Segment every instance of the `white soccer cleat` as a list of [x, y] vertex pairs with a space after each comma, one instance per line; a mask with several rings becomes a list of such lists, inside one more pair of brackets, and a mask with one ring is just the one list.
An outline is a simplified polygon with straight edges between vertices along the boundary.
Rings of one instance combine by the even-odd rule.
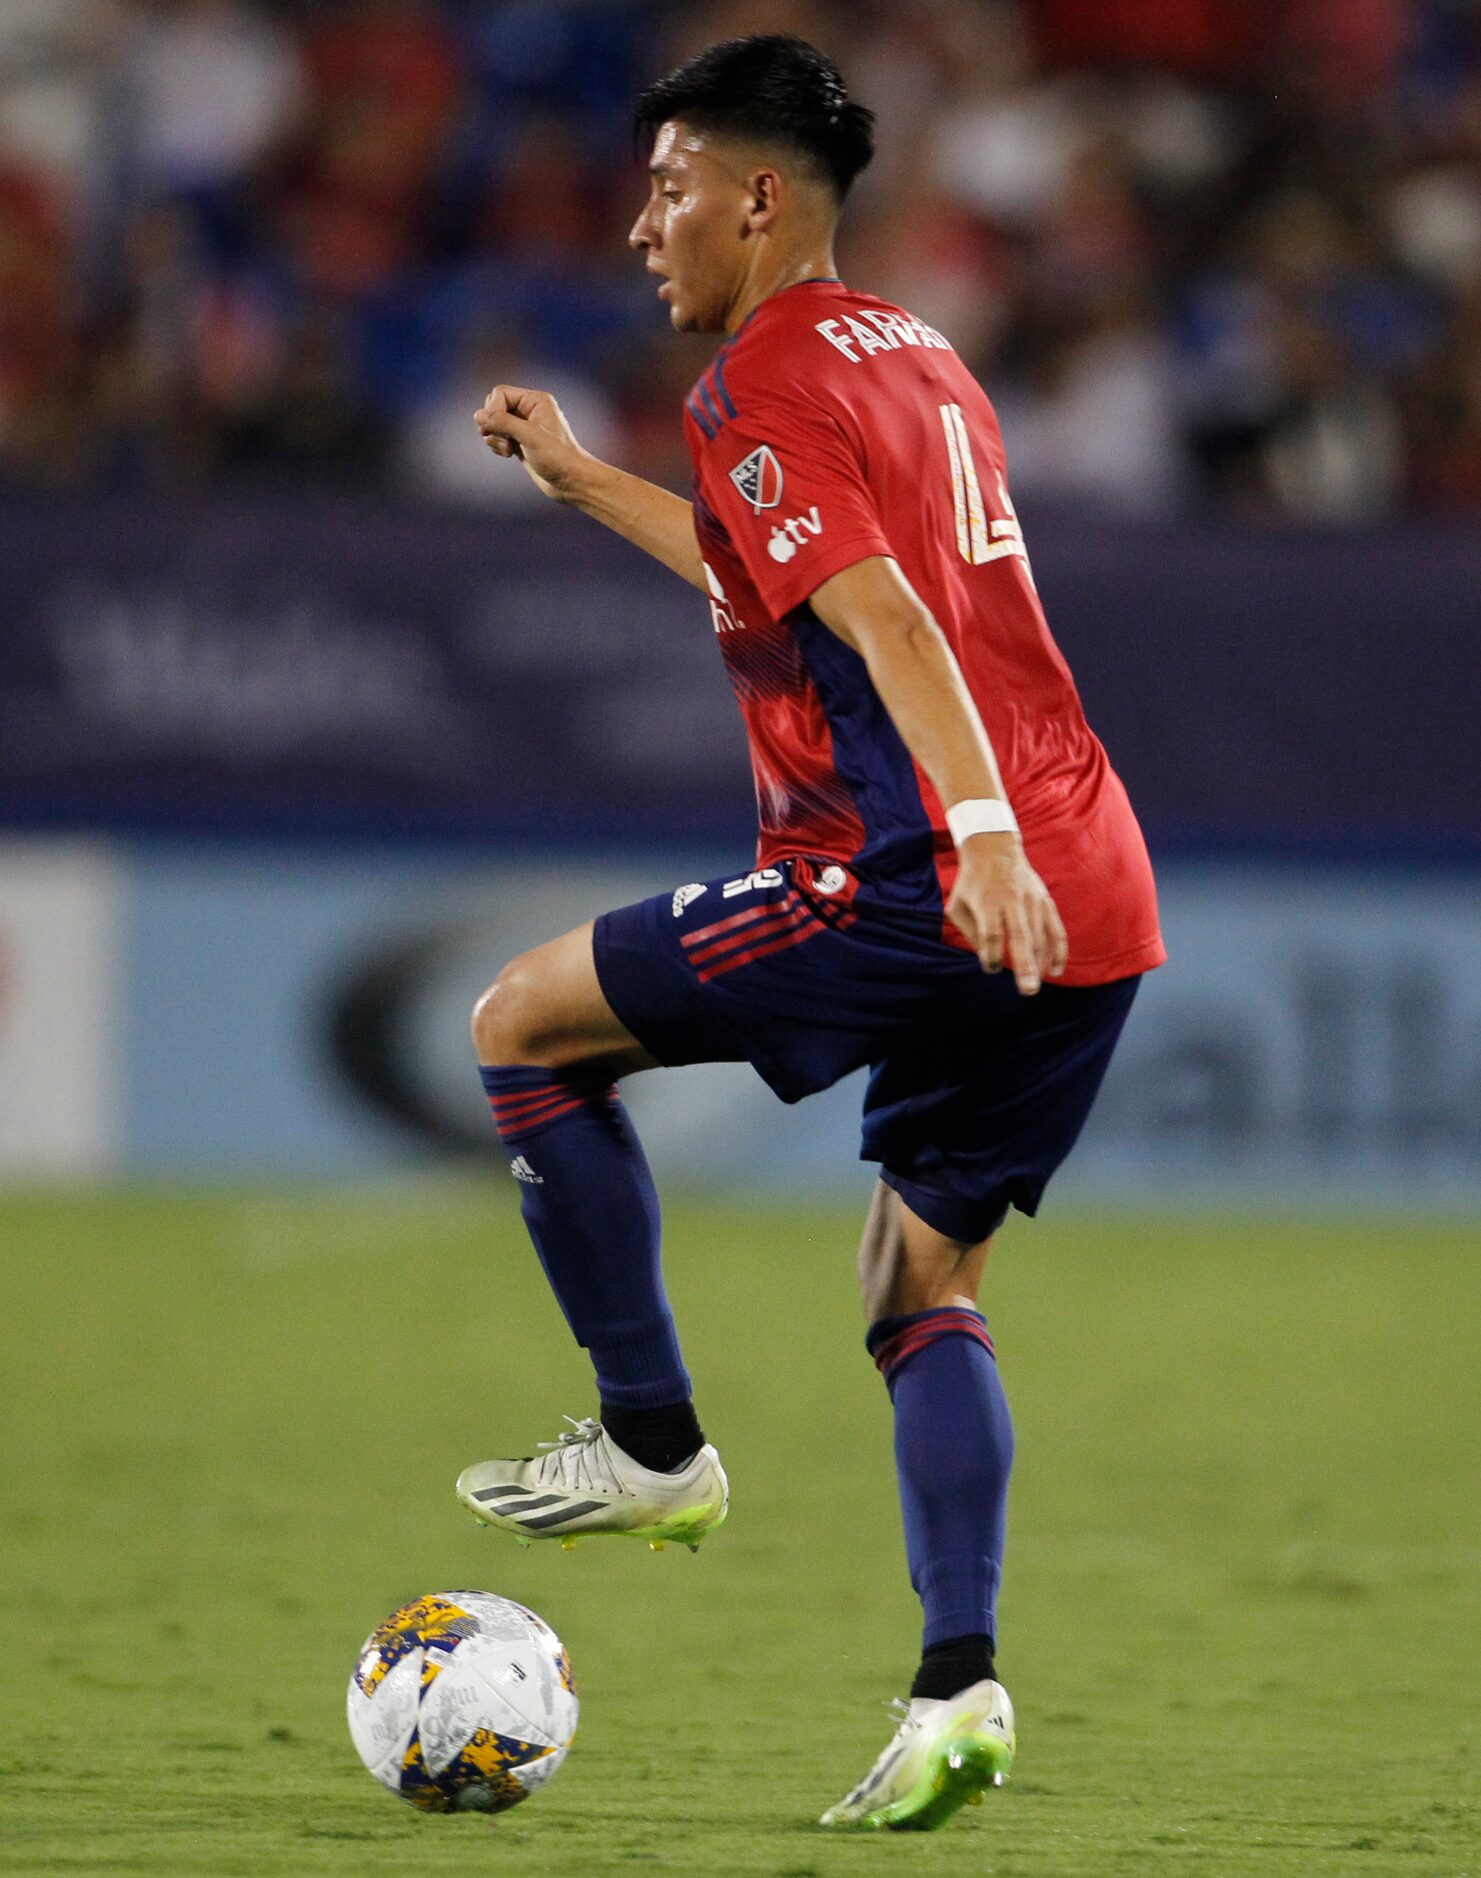
[[654, 1472], [638, 1464], [609, 1438], [597, 1420], [576, 1421], [537, 1457], [488, 1461], [465, 1469], [455, 1485], [459, 1499], [478, 1518], [528, 1544], [536, 1539], [557, 1538], [568, 1546], [586, 1535], [613, 1534], [648, 1540], [655, 1548], [670, 1539], [696, 1549], [701, 1538], [724, 1520], [728, 1507], [728, 1481], [714, 1447], [705, 1444], [683, 1468], [673, 1473]]
[[988, 1789], [1002, 1785], [1012, 1766], [1015, 1749], [1014, 1712], [1006, 1690], [994, 1680], [982, 1680], [947, 1700], [920, 1698], [894, 1705], [902, 1717], [894, 1737], [856, 1788], [821, 1816], [821, 1826], [928, 1831], [941, 1825], [964, 1804], [977, 1804]]

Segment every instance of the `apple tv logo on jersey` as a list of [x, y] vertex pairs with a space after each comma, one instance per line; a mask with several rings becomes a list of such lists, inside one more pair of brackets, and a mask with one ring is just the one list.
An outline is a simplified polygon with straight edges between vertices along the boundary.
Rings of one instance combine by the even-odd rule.
[[791, 517], [773, 528], [767, 551], [776, 562], [785, 563], [794, 556], [798, 548], [822, 533], [823, 525], [818, 506], [814, 505], [805, 515]]

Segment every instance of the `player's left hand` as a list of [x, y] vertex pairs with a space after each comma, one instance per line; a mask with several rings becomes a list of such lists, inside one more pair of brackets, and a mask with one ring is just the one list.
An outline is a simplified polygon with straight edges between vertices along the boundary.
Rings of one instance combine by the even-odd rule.
[[961, 845], [957, 878], [946, 909], [949, 917], [971, 945], [985, 970], [993, 974], [1007, 965], [1012, 971], [1021, 994], [1036, 994], [1044, 978], [1062, 975], [1068, 960], [1067, 933], [1050, 893], [1027, 859], [1020, 838], [1015, 832], [973, 835]]

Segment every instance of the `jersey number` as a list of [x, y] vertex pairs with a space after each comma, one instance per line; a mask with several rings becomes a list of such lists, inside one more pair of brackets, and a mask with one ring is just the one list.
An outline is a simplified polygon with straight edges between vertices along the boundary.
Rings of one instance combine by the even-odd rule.
[[957, 545], [963, 559], [976, 566], [1012, 555], [1022, 559], [1032, 581], [1022, 530], [1002, 478], [997, 477], [997, 490], [1006, 517], [991, 519], [987, 516], [962, 408], [955, 404], [943, 404], [939, 409], [945, 435], [952, 482]]

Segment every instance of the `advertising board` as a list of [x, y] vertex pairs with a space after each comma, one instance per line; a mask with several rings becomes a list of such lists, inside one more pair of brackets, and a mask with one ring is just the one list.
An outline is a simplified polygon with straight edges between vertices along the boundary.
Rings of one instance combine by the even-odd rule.
[[[156, 1170], [280, 1171], [354, 1177], [453, 1156], [499, 1165], [467, 1036], [471, 1003], [507, 958], [614, 905], [724, 867], [713, 855], [612, 862], [421, 862], [403, 857], [215, 856], [140, 859], [132, 940], [127, 1146], [131, 1165]], [[1161, 892], [1171, 963], [1146, 981], [1089, 1129], [1057, 1193], [1323, 1208], [1373, 1198], [1421, 1208], [1481, 1202], [1481, 886], [1468, 878], [1166, 865]], [[745, 1067], [715, 1066], [633, 1078], [625, 1090], [660, 1177], [815, 1192], [864, 1192], [870, 1175], [856, 1163], [859, 1079], [789, 1111]]]
[[93, 1174], [110, 1167], [120, 1145], [122, 1080], [121, 943], [126, 891], [123, 866], [103, 850], [79, 844], [38, 844], [16, 841], [0, 843], [0, 1170], [12, 1176]]

